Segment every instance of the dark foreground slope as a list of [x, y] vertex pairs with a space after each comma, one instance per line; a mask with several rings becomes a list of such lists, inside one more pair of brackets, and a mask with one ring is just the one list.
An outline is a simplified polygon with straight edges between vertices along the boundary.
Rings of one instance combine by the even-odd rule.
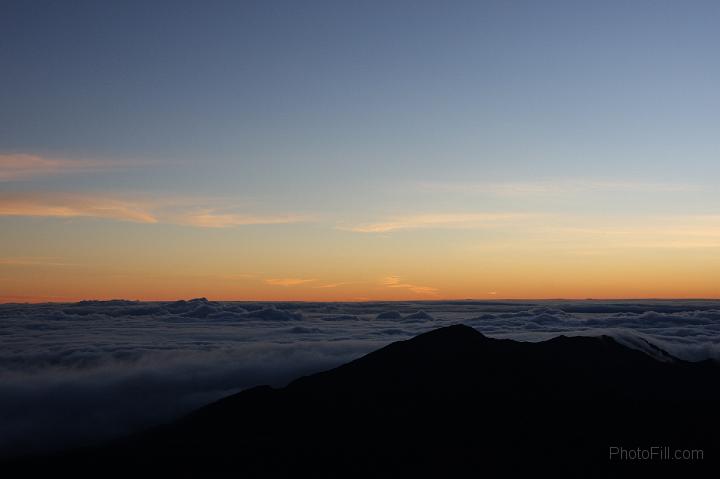
[[[491, 339], [466, 326], [451, 326], [393, 344], [333, 370], [298, 379], [283, 389], [258, 387], [224, 399], [199, 410], [177, 422], [103, 447], [41, 460], [19, 462], [11, 465], [24, 473], [71, 471], [75, 476], [154, 475], [173, 477], [270, 477], [397, 477], [401, 476], [482, 477], [540, 475], [583, 477], [708, 476], [718, 463], [719, 443], [720, 370], [714, 362], [688, 363], [665, 356], [663, 362], [606, 337], [559, 337], [539, 344]], [[610, 447], [651, 450], [656, 455], [650, 460], [610, 459]], [[658, 454], [678, 449], [702, 450], [703, 459], [689, 460], [664, 459]]]

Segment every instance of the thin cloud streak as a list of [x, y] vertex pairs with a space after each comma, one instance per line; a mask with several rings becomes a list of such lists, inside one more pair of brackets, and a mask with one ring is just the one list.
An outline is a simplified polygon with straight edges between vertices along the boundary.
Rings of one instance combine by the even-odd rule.
[[265, 279], [265, 283], [276, 286], [288, 287], [301, 285], [304, 284], [316, 281], [315, 279], [290, 278], [289, 278], [273, 278], [269, 279]]
[[331, 283], [314, 286], [314, 288], [319, 289], [327, 289], [336, 288], [347, 285], [352, 284], [354, 284], [350, 282], [339, 282], [335, 283]]
[[[290, 224], [310, 221], [310, 217], [305, 215], [259, 215], [228, 213], [209, 208], [201, 209], [186, 204], [197, 204], [203, 200], [183, 198], [144, 198], [128, 199], [127, 195], [115, 196], [102, 194], [34, 193], [0, 193], [0, 216], [63, 218], [82, 217], [108, 219], [141, 223], [157, 223], [174, 224], [204, 228], [224, 228], [251, 225]], [[186, 205], [178, 210], [177, 203]]]
[[67, 218], [78, 217], [86, 217], [112, 219], [142, 223], [157, 223], [158, 219], [148, 210], [148, 206], [139, 202], [105, 196], [76, 195], [72, 194], [5, 194], [0, 196], [0, 216], [51, 217]]
[[437, 295], [438, 289], [433, 287], [425, 286], [421, 286], [402, 282], [398, 276], [389, 276], [382, 279], [382, 284], [389, 288], [406, 289], [415, 293], [420, 294], [430, 295], [434, 296]]
[[53, 257], [0, 257], [0, 266], [56, 266], [60, 267], [67, 266], [76, 266], [72, 263], [61, 262], [61, 258]]
[[105, 161], [82, 159], [72, 159], [50, 158], [36, 155], [24, 154], [0, 154], [0, 181], [10, 181], [25, 180], [37, 177], [50, 176], [75, 172], [85, 172], [102, 170], [117, 167], [116, 163], [109, 161]]
[[193, 212], [180, 217], [178, 220], [179, 223], [192, 226], [207, 228], [224, 228], [236, 226], [257, 225], [290, 224], [305, 222], [309, 221], [310, 217], [302, 215], [292, 215], [262, 216], [228, 213], [215, 212], [214, 210], [209, 209], [199, 212]]
[[481, 183], [463, 182], [422, 182], [418, 183], [419, 188], [423, 190], [472, 194], [484, 194], [496, 196], [538, 196], [569, 195], [585, 193], [614, 192], [649, 193], [665, 193], [699, 191], [701, 187], [697, 185], [656, 182], [597, 180], [573, 179], [575, 180], [556, 180], [550, 181]]
[[387, 221], [366, 224], [342, 229], [362, 233], [385, 233], [399, 230], [437, 228], [479, 228], [491, 226], [508, 221], [528, 219], [539, 215], [506, 213], [442, 213], [440, 214], [427, 214], [413, 215], [391, 219]]
[[705, 249], [720, 248], [720, 228], [716, 227], [699, 225], [692, 226], [667, 224], [665, 228], [647, 227], [622, 228], [618, 229], [610, 228], [605, 229], [599, 228], [560, 228], [556, 230], [558, 235], [566, 239], [602, 241], [602, 249], [616, 248], [665, 249]]

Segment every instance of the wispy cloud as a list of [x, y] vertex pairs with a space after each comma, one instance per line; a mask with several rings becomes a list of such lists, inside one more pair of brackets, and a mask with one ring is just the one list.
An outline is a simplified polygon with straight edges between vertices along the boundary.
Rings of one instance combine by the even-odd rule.
[[426, 228], [478, 228], [490, 226], [507, 221], [527, 219], [538, 215], [506, 213], [443, 213], [439, 214], [421, 214], [395, 218], [384, 221], [364, 224], [347, 228], [340, 227], [354, 232], [367, 233], [384, 233], [399, 230]]
[[401, 282], [401, 279], [397, 276], [389, 276], [382, 279], [382, 284], [389, 288], [406, 289], [415, 293], [419, 294], [432, 295], [436, 295], [439, 289], [432, 287], [426, 286], [422, 286], [406, 283]]
[[74, 266], [74, 264], [65, 262], [60, 258], [54, 257], [44, 257], [37, 256], [33, 257], [0, 257], [0, 266], [4, 265], [9, 266], [56, 266], [60, 267], [67, 266]]
[[178, 216], [178, 223], [199, 227], [210, 228], [224, 228], [236, 226], [253, 225], [289, 224], [309, 221], [310, 217], [303, 215], [252, 215], [220, 212], [212, 209], [202, 209], [204, 210], [185, 213]]
[[159, 198], [138, 196], [91, 193], [13, 192], [15, 193], [0, 193], [0, 216], [50, 217], [63, 218], [81, 217], [109, 219], [145, 223], [156, 223], [177, 224], [203, 228], [224, 228], [248, 225], [262, 225], [298, 223], [312, 220], [308, 215], [263, 215], [241, 214], [210, 208], [199, 208], [193, 205], [201, 204], [207, 200], [188, 198]]
[[270, 279], [266, 279], [265, 282], [270, 285], [287, 287], [300, 285], [317, 281], [314, 279], [290, 278], [272, 278]]
[[701, 249], [720, 248], [720, 223], [712, 217], [702, 220], [698, 217], [657, 219], [651, 219], [657, 224], [613, 227], [609, 226], [605, 228], [599, 227], [577, 228], [570, 227], [560, 228], [556, 230], [566, 240], [578, 242], [583, 240], [595, 243], [601, 242], [602, 248], [682, 249]]
[[9, 193], [0, 195], [0, 216], [60, 217], [64, 218], [77, 217], [85, 217], [104, 218], [137, 222], [142, 223], [155, 223], [159, 220], [149, 211], [148, 206], [142, 202], [100, 195], [54, 194], [41, 194]]
[[314, 288], [323, 289], [328, 289], [340, 287], [346, 285], [351, 284], [353, 283], [347, 282], [338, 282], [336, 283], [331, 283], [314, 286]]
[[35, 155], [25, 154], [0, 154], [0, 181], [24, 180], [36, 177], [47, 176], [76, 172], [83, 172], [100, 170], [117, 167], [116, 163], [108, 161], [103, 161], [84, 159], [72, 159], [52, 158]]
[[258, 277], [257, 275], [248, 273], [237, 273], [233, 274], [228, 274], [214, 275], [215, 278], [228, 281], [233, 281], [250, 279]]
[[647, 193], [666, 193], [696, 191], [702, 189], [699, 185], [680, 183], [608, 180], [567, 179], [563, 180], [532, 181], [528, 182], [421, 182], [417, 184], [422, 190], [473, 194], [484, 194], [498, 196], [545, 196], [576, 194], [592, 192], [624, 192]]

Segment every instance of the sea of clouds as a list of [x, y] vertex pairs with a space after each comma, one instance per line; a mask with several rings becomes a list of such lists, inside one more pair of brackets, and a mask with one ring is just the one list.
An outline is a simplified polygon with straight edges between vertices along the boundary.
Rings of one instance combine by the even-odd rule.
[[0, 304], [0, 456], [86, 444], [118, 436], [173, 419], [197, 407], [256, 384], [284, 385], [294, 378], [336, 366], [390, 343], [450, 324], [464, 323], [491, 337], [537, 341], [560, 335], [611, 335], [623, 343], [657, 355], [656, 346], [677, 357], [688, 360], [720, 359], [720, 301], [451, 301], [348, 303], [279, 303], [213, 302], [203, 298], [176, 302], [91, 301], [69, 304]]

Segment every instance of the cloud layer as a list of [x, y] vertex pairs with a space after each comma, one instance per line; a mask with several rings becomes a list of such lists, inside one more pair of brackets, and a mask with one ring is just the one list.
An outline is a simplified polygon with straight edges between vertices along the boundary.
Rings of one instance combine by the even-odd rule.
[[[265, 383], [281, 385], [295, 377], [336, 366], [393, 341], [405, 339], [431, 329], [455, 323], [469, 324], [489, 336], [535, 341], [557, 336], [610, 334], [629, 345], [655, 354], [648, 341], [683, 359], [720, 358], [720, 301], [584, 301], [580, 302], [474, 301], [445, 301], [353, 303], [274, 303], [214, 302], [202, 299], [175, 302], [91, 301], [69, 304], [0, 304], [0, 335], [4, 342], [0, 356], [0, 454], [56, 447], [60, 444], [78, 444], [111, 437], [171, 419], [191, 409], [244, 388]], [[388, 286], [403, 285], [399, 278], [387, 278]]]

